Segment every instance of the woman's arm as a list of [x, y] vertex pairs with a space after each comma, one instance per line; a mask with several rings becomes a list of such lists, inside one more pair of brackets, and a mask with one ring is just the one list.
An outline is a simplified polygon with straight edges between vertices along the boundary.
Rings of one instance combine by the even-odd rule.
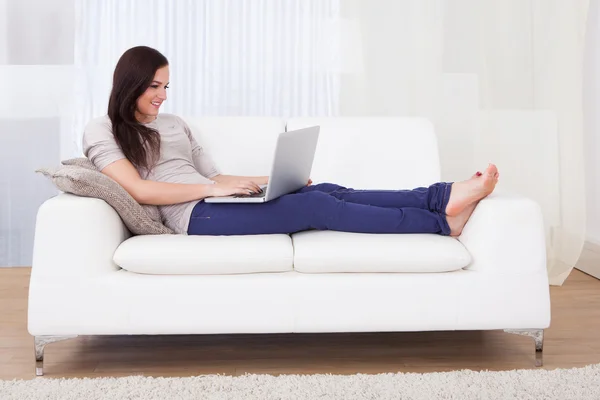
[[133, 165], [126, 159], [121, 159], [110, 164], [101, 171], [121, 185], [138, 203], [152, 205], [169, 205], [204, 199], [205, 197], [224, 196], [239, 194], [248, 194], [249, 191], [254, 191], [254, 186], [243, 182], [228, 182], [213, 184], [181, 184], [151, 181], [142, 179]]
[[[256, 183], [258, 185], [267, 185], [269, 180], [269, 176], [258, 176], [254, 177], [250, 176], [244, 176], [222, 175], [217, 175], [211, 178], [214, 182], [224, 183], [243, 182], [248, 181]], [[313, 183], [310, 177], [306, 185], [309, 186]]]
[[126, 159], [121, 159], [110, 164], [101, 171], [121, 185], [139, 204], [160, 205], [165, 205], [181, 203], [200, 199], [211, 196], [211, 184], [178, 184], [152, 181], [142, 179], [133, 165]]
[[244, 176], [226, 175], [222, 175], [220, 174], [209, 178], [215, 182], [224, 183], [236, 181], [251, 181], [259, 185], [268, 185], [269, 176]]

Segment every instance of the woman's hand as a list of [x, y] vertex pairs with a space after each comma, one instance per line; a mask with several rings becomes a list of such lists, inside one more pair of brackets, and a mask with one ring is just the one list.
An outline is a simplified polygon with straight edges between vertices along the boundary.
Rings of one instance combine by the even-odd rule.
[[309, 178], [308, 182], [306, 186], [309, 186], [314, 182]]
[[218, 182], [210, 186], [209, 197], [222, 197], [234, 195], [249, 195], [263, 191], [256, 183], [250, 180], [234, 180], [236, 181]]

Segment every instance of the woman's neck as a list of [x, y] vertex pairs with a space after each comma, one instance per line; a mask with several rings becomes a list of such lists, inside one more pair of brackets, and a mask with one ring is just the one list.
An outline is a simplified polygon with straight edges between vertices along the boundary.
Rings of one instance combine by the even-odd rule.
[[147, 124], [152, 122], [153, 121], [157, 118], [157, 116], [147, 115], [142, 114], [136, 111], [135, 114], [136, 119], [139, 123], [143, 124]]

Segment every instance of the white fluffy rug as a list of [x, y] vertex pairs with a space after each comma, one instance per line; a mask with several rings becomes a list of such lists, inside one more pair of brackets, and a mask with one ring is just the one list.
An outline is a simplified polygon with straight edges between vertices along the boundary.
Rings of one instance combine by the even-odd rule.
[[0, 399], [22, 400], [31, 399], [109, 399], [113, 400], [128, 399], [296, 399], [457, 399], [465, 400], [476, 399], [546, 399], [575, 400], [600, 399], [600, 364], [583, 368], [547, 370], [518, 370], [502, 372], [484, 372], [464, 371], [420, 374], [412, 373], [403, 374], [353, 375], [247, 375], [236, 377], [217, 375], [209, 375], [186, 378], [158, 378], [134, 376], [125, 378], [67, 379], [38, 378], [31, 380], [0, 381]]

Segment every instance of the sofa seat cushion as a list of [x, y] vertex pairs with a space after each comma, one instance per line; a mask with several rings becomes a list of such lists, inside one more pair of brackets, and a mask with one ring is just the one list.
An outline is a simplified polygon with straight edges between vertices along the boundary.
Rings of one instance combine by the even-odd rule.
[[445, 236], [430, 234], [369, 234], [328, 231], [306, 231], [292, 235], [294, 250], [294, 268], [297, 272], [308, 273], [335, 273], [352, 272], [372, 273], [383, 272], [426, 273], [455, 271], [465, 267], [471, 262], [471, 256], [464, 246], [456, 239]]
[[123, 269], [140, 274], [238, 274], [293, 271], [293, 251], [291, 239], [288, 235], [278, 234], [272, 235], [228, 236], [146, 235], [132, 237], [123, 242], [116, 250], [113, 257], [114, 262]]

